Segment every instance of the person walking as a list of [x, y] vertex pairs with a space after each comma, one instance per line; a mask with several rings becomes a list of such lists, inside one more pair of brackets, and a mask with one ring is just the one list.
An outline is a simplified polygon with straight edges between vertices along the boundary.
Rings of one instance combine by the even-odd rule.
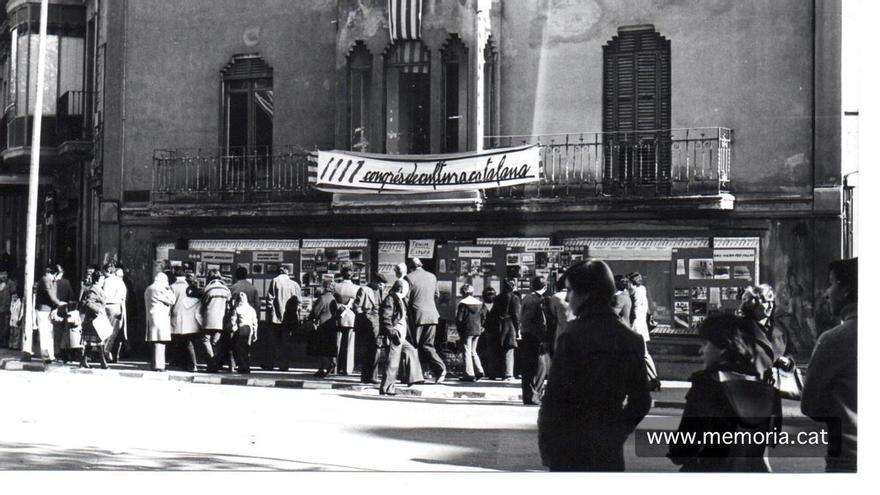
[[4, 270], [0, 272], [0, 348], [12, 348], [10, 336], [10, 314], [13, 294], [15, 294], [17, 289], [14, 283], [8, 277], [8, 273]]
[[[36, 283], [34, 298], [36, 328], [39, 334], [41, 358], [45, 364], [50, 364], [55, 360], [54, 347], [54, 327], [51, 317], [52, 311], [67, 305], [57, 298], [57, 287], [55, 277], [55, 268], [50, 266], [45, 269], [45, 275]], [[33, 326], [25, 322], [23, 337], [23, 360], [29, 362], [32, 358], [32, 350], [33, 344], [32, 340]]]
[[[208, 364], [207, 372], [215, 372], [222, 370], [224, 363], [231, 354], [231, 333], [225, 333], [224, 328], [227, 312], [232, 305], [232, 294], [223, 282], [219, 269], [213, 269], [208, 272], [206, 286], [203, 293], [201, 305], [203, 310], [203, 330], [211, 344], [214, 356], [214, 360]], [[234, 365], [230, 363], [230, 370], [234, 370]]]
[[[718, 438], [746, 434], [753, 437], [759, 434], [764, 438], [781, 425], [781, 407], [777, 391], [769, 384], [762, 380], [755, 363], [751, 323], [740, 317], [732, 315], [715, 315], [706, 319], [699, 327], [699, 334], [703, 341], [701, 352], [704, 369], [690, 376], [691, 386], [686, 396], [686, 402], [678, 430], [682, 437], [693, 435], [700, 439], [713, 438], [706, 433], [718, 434]], [[766, 457], [768, 444], [762, 443], [683, 442], [671, 444], [667, 456], [685, 472], [771, 472], [770, 465]]]
[[382, 334], [388, 338], [388, 352], [384, 375], [379, 391], [380, 395], [391, 396], [396, 395], [395, 386], [401, 366], [404, 367], [403, 380], [410, 385], [424, 381], [417, 350], [411, 343], [406, 340], [408, 320], [406, 298], [406, 284], [399, 279], [393, 284], [389, 293], [382, 302], [380, 310], [380, 325]]
[[621, 322], [631, 328], [632, 323], [631, 319], [632, 311], [632, 299], [629, 292], [629, 281], [625, 276], [619, 275], [614, 276], [617, 291], [614, 293], [613, 308]]
[[765, 284], [745, 287], [740, 308], [741, 315], [752, 322], [754, 338], [758, 342], [760, 351], [757, 355], [758, 366], [766, 381], [772, 380], [775, 368], [791, 372], [796, 364], [793, 358], [794, 347], [783, 328], [775, 324], [774, 316], [776, 307], [775, 293], [771, 285]]
[[336, 319], [337, 339], [337, 367], [340, 375], [352, 375], [354, 371], [355, 345], [355, 299], [360, 288], [351, 281], [352, 274], [350, 268], [344, 267], [340, 273], [342, 280], [335, 285], [334, 296], [335, 300], [332, 309]]
[[264, 356], [264, 361], [261, 368], [270, 372], [277, 367], [281, 371], [288, 371], [291, 358], [291, 345], [289, 332], [283, 326], [285, 314], [288, 308], [288, 301], [295, 296], [298, 302], [302, 300], [301, 289], [298, 283], [291, 279], [286, 266], [281, 265], [277, 276], [271, 280], [267, 290], [266, 298], [270, 314], [268, 318], [268, 351]]
[[191, 273], [187, 273], [185, 277], [177, 277], [171, 288], [175, 295], [175, 302], [171, 309], [171, 328], [172, 338], [176, 338], [183, 349], [186, 361], [185, 370], [192, 372], [198, 372], [197, 347], [206, 355], [208, 364], [213, 360], [213, 353], [208, 340], [201, 332], [202, 327], [201, 294], [197, 287], [195, 278]]
[[537, 276], [532, 279], [530, 284], [531, 292], [522, 299], [521, 327], [522, 337], [520, 349], [522, 376], [521, 384], [522, 390], [522, 400], [524, 405], [540, 405], [544, 390], [544, 385], [550, 365], [550, 349], [555, 339], [556, 323], [550, 306], [551, 302], [550, 297], [547, 293], [546, 279], [542, 276]]
[[82, 339], [84, 347], [80, 362], [80, 368], [90, 368], [89, 359], [93, 346], [97, 349], [101, 368], [105, 370], [109, 367], [105, 351], [105, 338], [102, 338], [96, 326], [102, 319], [105, 325], [111, 325], [106, 319], [105, 295], [103, 289], [105, 274], [99, 270], [92, 273], [92, 283], [80, 302], [80, 311], [82, 315]]
[[658, 377], [657, 369], [653, 359], [647, 348], [647, 342], [651, 340], [649, 331], [648, 322], [649, 303], [646, 288], [643, 284], [643, 279], [639, 272], [632, 272], [626, 276], [629, 283], [629, 290], [633, 303], [632, 307], [631, 328], [640, 335], [645, 343], [645, 353], [646, 367], [652, 392], [661, 390], [661, 382]]
[[436, 307], [436, 302], [439, 297], [436, 275], [424, 270], [420, 258], [412, 258], [411, 262], [414, 269], [404, 277], [409, 284], [408, 316], [410, 319], [409, 340], [418, 351], [421, 357], [426, 360], [429, 366], [437, 384], [443, 383], [446, 376], [446, 366], [436, 351], [435, 346], [436, 327], [439, 321], [439, 313]]
[[826, 422], [832, 431], [826, 457], [826, 472], [857, 472], [857, 414], [858, 326], [857, 322], [858, 300], [858, 258], [833, 261], [829, 267], [829, 286], [826, 292], [832, 314], [842, 323], [821, 334], [814, 348], [807, 371], [801, 401], [801, 412], [817, 421]]
[[151, 343], [153, 348], [151, 367], [152, 371], [165, 371], [165, 345], [172, 340], [170, 312], [176, 300], [176, 296], [168, 284], [168, 278], [165, 273], [159, 272], [154, 275], [154, 282], [145, 290], [144, 297], [146, 312], [146, 342]]
[[506, 382], [514, 380], [514, 353], [521, 336], [520, 318], [521, 312], [521, 301], [519, 296], [514, 293], [516, 286], [516, 279], [508, 278], [502, 282], [502, 293], [495, 298], [493, 306], [487, 318], [488, 324], [492, 326], [492, 332], [497, 338], [494, 351], [495, 355], [493, 369], [497, 370], [496, 377], [500, 372], [500, 377]]
[[384, 299], [387, 280], [383, 274], [377, 274], [370, 285], [360, 288], [356, 297], [354, 305], [358, 312], [356, 319], [356, 328], [360, 327], [362, 337], [366, 343], [365, 350], [365, 359], [361, 369], [361, 382], [367, 384], [379, 384], [379, 363], [382, 350], [385, 346], [385, 338], [380, 334], [379, 317], [379, 305]]
[[244, 374], [250, 374], [250, 364], [249, 355], [251, 345], [258, 340], [258, 319], [255, 311], [248, 301], [246, 293], [240, 292], [235, 300], [231, 318], [232, 340], [234, 344], [235, 361], [238, 365], [237, 372]]
[[561, 281], [567, 288], [568, 301], [575, 319], [568, 323], [566, 331], [558, 338], [558, 346], [553, 357], [547, 386], [538, 416], [539, 448], [543, 464], [553, 471], [624, 471], [623, 443], [651, 408], [651, 400], [644, 356], [644, 343], [640, 336], [621, 323], [611, 307], [615, 287], [612, 272], [604, 261], [576, 261], [562, 276]]
[[483, 331], [481, 313], [483, 302], [473, 296], [474, 288], [469, 284], [465, 284], [459, 289], [462, 297], [457, 306], [455, 322], [463, 350], [465, 371], [460, 381], [477, 381], [485, 375], [482, 364], [477, 352], [477, 346]]
[[314, 339], [315, 343], [314, 348], [319, 358], [319, 367], [314, 376], [321, 378], [336, 374], [337, 366], [338, 343], [337, 339], [336, 322], [333, 311], [335, 283], [331, 280], [324, 280], [322, 284], [322, 293], [314, 302], [308, 319], [313, 323], [316, 329]]
[[122, 278], [122, 272], [118, 270], [115, 264], [106, 264], [103, 269], [105, 276], [103, 289], [107, 316], [112, 326], [113, 332], [105, 343], [105, 353], [109, 362], [117, 362], [119, 351], [122, 346], [123, 341], [127, 339], [126, 318], [126, 307], [128, 295], [128, 290]]

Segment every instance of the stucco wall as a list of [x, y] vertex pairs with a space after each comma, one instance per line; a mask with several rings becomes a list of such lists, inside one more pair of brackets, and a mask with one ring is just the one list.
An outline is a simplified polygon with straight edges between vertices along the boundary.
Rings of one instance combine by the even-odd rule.
[[651, 24], [672, 43], [672, 127], [729, 126], [735, 130], [733, 186], [737, 191], [767, 191], [808, 192], [811, 188], [813, 51], [812, 4], [798, 0], [546, 0], [508, 0], [502, 3], [502, 134], [530, 134], [602, 130], [602, 47], [624, 25]]
[[333, 102], [336, 2], [332, 0], [312, 0], [294, 3], [285, 0], [189, 0], [182, 2], [171, 0], [129, 0], [126, 14], [125, 117], [125, 146], [124, 189], [149, 189], [153, 150], [157, 148], [195, 147], [214, 148], [219, 146], [219, 97], [220, 71], [237, 53], [258, 53], [274, 68], [275, 113], [273, 142], [277, 146], [292, 144], [307, 145], [332, 142], [334, 113]]

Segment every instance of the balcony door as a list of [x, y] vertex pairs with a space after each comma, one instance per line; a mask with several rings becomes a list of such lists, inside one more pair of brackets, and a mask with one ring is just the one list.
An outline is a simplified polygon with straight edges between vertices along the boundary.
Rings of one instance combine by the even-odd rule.
[[646, 192], [652, 188], [659, 190], [667, 187], [671, 176], [670, 136], [671, 114], [670, 42], [654, 30], [652, 25], [619, 28], [617, 35], [603, 47], [603, 139], [605, 185], [613, 190], [622, 188], [634, 192]]
[[272, 175], [272, 160], [274, 100], [272, 68], [257, 55], [236, 55], [223, 71], [223, 94], [222, 157], [219, 173], [224, 188], [236, 191], [271, 190], [274, 186]]

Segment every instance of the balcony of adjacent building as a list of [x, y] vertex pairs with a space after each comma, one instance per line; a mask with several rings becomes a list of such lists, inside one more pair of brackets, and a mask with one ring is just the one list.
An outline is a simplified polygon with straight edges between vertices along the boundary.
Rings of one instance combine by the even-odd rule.
[[[84, 91], [66, 91], [55, 102], [53, 114], [42, 115], [40, 155], [41, 163], [47, 166], [57, 166], [91, 158], [93, 143], [92, 139], [93, 125], [93, 93]], [[13, 105], [6, 112], [3, 119], [4, 134], [6, 145], [0, 154], [5, 162], [13, 166], [25, 166], [30, 162], [33, 131], [33, 115], [18, 115]]]
[[[624, 208], [631, 211], [665, 209], [732, 209], [734, 199], [730, 191], [730, 175], [733, 158], [733, 131], [727, 128], [709, 127], [633, 133], [590, 133], [532, 136], [495, 136], [486, 138], [486, 149], [534, 143], [540, 147], [541, 181], [528, 185], [481, 190], [477, 209], [562, 210], [611, 210]], [[315, 150], [326, 148], [289, 146], [284, 148], [252, 150], [215, 150], [193, 149], [155, 150], [153, 158], [153, 179], [150, 200], [152, 206], [159, 209], [187, 204], [229, 209], [243, 206], [300, 203], [330, 207], [333, 195], [315, 189]], [[405, 205], [388, 204], [398, 209]]]

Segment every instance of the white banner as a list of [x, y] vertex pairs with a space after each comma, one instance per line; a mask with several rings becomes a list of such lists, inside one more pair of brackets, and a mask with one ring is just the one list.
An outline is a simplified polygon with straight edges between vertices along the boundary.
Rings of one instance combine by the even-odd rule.
[[388, 191], [398, 193], [419, 193], [465, 191], [510, 186], [535, 182], [540, 179], [538, 146], [533, 145], [521, 147], [496, 149], [483, 152], [440, 155], [388, 155], [357, 153], [345, 151], [318, 151], [316, 188], [327, 192], [373, 194]]

